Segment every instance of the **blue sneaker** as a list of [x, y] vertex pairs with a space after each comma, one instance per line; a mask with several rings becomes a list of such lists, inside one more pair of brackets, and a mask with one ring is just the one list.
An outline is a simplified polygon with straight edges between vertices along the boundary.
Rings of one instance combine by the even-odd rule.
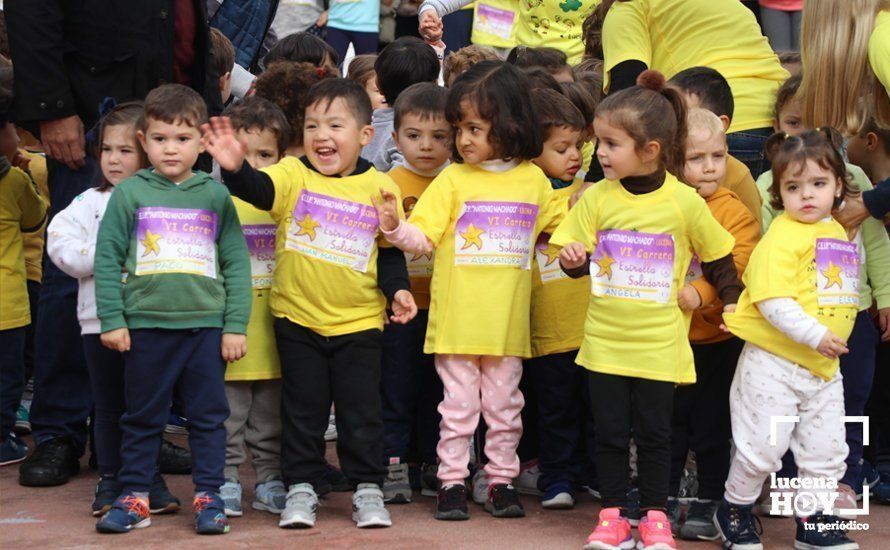
[[0, 445], [0, 466], [8, 465], [24, 461], [27, 456], [28, 448], [26, 444], [13, 434], [9, 434], [5, 440]]
[[[842, 520], [836, 516], [819, 514], [804, 518], [795, 518], [797, 526], [795, 541], [795, 548], [799, 549], [816, 550], [826, 549], [839, 550], [859, 550], [859, 545], [847, 537], [845, 530], [835, 528]], [[821, 527], [824, 525], [829, 526], [828, 528]]]
[[631, 526], [637, 527], [639, 524], [641, 516], [640, 507], [640, 498], [639, 489], [636, 487], [632, 487], [627, 491], [626, 502], [626, 518]]
[[14, 431], [19, 434], [27, 434], [31, 433], [31, 428], [29, 408], [29, 403], [27, 407], [23, 401], [19, 406], [16, 413], [16, 418], [14, 427]]
[[574, 491], [571, 483], [567, 482], [557, 482], [547, 487], [545, 490], [541, 500], [542, 507], [546, 509], [572, 509], [575, 505]]
[[224, 509], [224, 504], [219, 494], [215, 493], [202, 492], [195, 495], [193, 503], [193, 508], [195, 516], [195, 526], [197, 534], [223, 534], [228, 533], [230, 528]]
[[101, 533], [126, 533], [133, 529], [145, 528], [151, 525], [150, 513], [148, 503], [131, 492], [118, 497], [109, 511], [104, 514], [96, 524], [97, 531]]
[[91, 506], [93, 516], [98, 517], [103, 515], [109, 511], [117, 499], [121, 492], [121, 487], [116, 478], [112, 477], [102, 477], [99, 481], [96, 487], [94, 495], [94, 499]]
[[170, 412], [164, 432], [170, 434], [188, 435], [188, 420], [185, 418]]
[[224, 511], [227, 517], [241, 517], [243, 513], [241, 501], [242, 499], [242, 486], [238, 480], [231, 479], [227, 479], [220, 489], [220, 495], [224, 503]]
[[876, 485], [873, 491], [874, 498], [881, 504], [890, 504], [890, 475], [886, 476], [882, 476], [882, 480]]
[[265, 482], [255, 484], [255, 498], [251, 506], [255, 509], [269, 512], [279, 515], [283, 512], [286, 506], [287, 491], [283, 482], [279, 479], [272, 479]]
[[854, 489], [856, 493], [857, 500], [861, 500], [863, 495], [862, 487], [865, 485], [872, 489], [881, 481], [881, 473], [867, 460], [863, 459], [861, 462], [861, 482], [854, 485]]
[[714, 517], [714, 522], [724, 543], [724, 547], [736, 550], [764, 550], [761, 542], [762, 526], [759, 519], [752, 513], [753, 505], [743, 506], [729, 503], [725, 498], [721, 502]]
[[180, 509], [180, 501], [169, 490], [162, 475], [156, 471], [152, 480], [149, 493], [150, 512], [153, 514], [161, 514], [174, 513]]

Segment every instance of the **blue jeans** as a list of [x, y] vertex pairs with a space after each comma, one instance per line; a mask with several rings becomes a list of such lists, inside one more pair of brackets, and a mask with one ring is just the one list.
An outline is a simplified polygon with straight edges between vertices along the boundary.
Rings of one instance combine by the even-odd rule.
[[765, 154], [765, 144], [767, 140], [775, 131], [771, 128], [759, 128], [726, 134], [728, 153], [747, 166], [755, 180], [764, 172], [770, 169], [770, 163]]

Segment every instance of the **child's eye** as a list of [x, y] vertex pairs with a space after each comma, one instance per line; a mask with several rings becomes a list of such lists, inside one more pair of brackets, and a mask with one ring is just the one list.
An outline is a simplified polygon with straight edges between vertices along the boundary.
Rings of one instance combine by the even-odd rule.
[[113, 149], [111, 147], [104, 145], [101, 147], [101, 151], [104, 152], [109, 152]]
[[180, 143], [186, 143], [190, 141], [191, 141], [191, 137], [187, 136], [183, 136], [179, 138]]
[[696, 162], [702, 159], [700, 155], [693, 155], [687, 159], [689, 161]]
[[419, 138], [419, 134], [415, 133], [409, 133], [408, 136], [409, 139], [414, 140]]
[[814, 186], [818, 187], [822, 187], [825, 186], [827, 182], [824, 180], [817, 180], [814, 182]]
[[567, 149], [567, 148], [563, 149], [556, 149], [556, 152], [561, 155], [566, 153]]
[[447, 141], [448, 139], [448, 135], [446, 134], [438, 134], [434, 136], [434, 140], [435, 139], [439, 141]]
[[261, 158], [268, 159], [268, 158], [272, 158], [273, 155], [271, 153], [267, 152], [261, 152], [260, 154]]
[[796, 191], [798, 188], [799, 187], [795, 184], [791, 184], [786, 187], [786, 189], [787, 191], [792, 192]]
[[712, 156], [716, 159], [720, 159], [724, 158], [725, 154], [726, 153], [720, 152], [716, 153]]

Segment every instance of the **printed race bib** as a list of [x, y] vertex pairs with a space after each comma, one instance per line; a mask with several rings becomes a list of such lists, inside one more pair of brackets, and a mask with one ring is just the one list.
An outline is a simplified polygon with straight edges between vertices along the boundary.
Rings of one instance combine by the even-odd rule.
[[685, 283], [689, 283], [695, 280], [703, 278], [703, 272], [700, 260], [697, 253], [693, 253], [685, 278]]
[[535, 255], [540, 274], [541, 282], [545, 284], [551, 282], [568, 278], [561, 268], [558, 260], [559, 248], [549, 244], [550, 235], [542, 232], [539, 236], [535, 246]]
[[405, 253], [407, 267], [409, 276], [415, 278], [431, 278], [433, 271], [433, 264], [434, 252], [431, 251], [429, 254], [423, 254]]
[[859, 306], [860, 262], [856, 244], [842, 240], [826, 238], [817, 238], [815, 255], [817, 275], [817, 302], [819, 306]]
[[258, 224], [256, 225], [243, 225], [243, 232], [246, 239], [249, 252], [251, 265], [252, 285], [253, 289], [271, 289], [275, 264], [275, 244], [276, 226], [272, 224]]
[[136, 267], [135, 272], [137, 276], [166, 273], [184, 273], [216, 278], [216, 250], [217, 214], [209, 210], [156, 207], [143, 207], [136, 210], [137, 234]]
[[473, 22], [473, 30], [489, 34], [505, 40], [510, 40], [513, 26], [516, 15], [515, 11], [501, 9], [484, 3], [478, 3], [476, 9], [475, 16]]
[[656, 234], [618, 230], [598, 231], [597, 237], [598, 241], [596, 250], [591, 258], [590, 269], [593, 294], [601, 297], [610, 296], [633, 300], [666, 304], [670, 299], [673, 280], [674, 248], [673, 236], [669, 234]]
[[287, 232], [286, 248], [325, 262], [347, 267], [363, 273], [367, 271], [369, 260], [374, 250], [379, 223], [376, 211], [372, 206], [311, 192], [304, 189], [301, 193], [292, 214], [292, 220]]
[[536, 205], [514, 202], [479, 201], [469, 201], [464, 204], [455, 228], [455, 265], [509, 266], [530, 269], [532, 242], [538, 210]]

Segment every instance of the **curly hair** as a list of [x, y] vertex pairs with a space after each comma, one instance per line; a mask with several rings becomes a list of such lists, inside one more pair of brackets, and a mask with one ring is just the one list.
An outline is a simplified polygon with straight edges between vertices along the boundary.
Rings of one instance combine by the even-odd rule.
[[325, 66], [319, 67], [307, 62], [276, 61], [256, 79], [255, 94], [260, 97], [270, 100], [278, 106], [285, 115], [291, 127], [291, 139], [293, 145], [302, 145], [303, 125], [309, 89], [316, 83], [329, 78], [337, 78], [337, 74], [331, 69]]

